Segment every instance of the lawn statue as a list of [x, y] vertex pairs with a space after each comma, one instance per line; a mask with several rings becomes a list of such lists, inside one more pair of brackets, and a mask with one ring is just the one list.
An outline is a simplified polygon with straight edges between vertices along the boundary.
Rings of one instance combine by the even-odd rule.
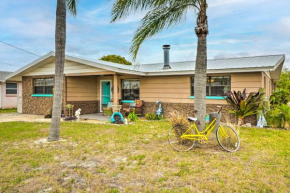
[[268, 111], [270, 111], [270, 104], [269, 99], [268, 101], [266, 96], [265, 99], [260, 102], [259, 106], [259, 110], [257, 110], [257, 127], [264, 128], [262, 127], [266, 127], [268, 126], [267, 124], [267, 120], [266, 122], [265, 116]]
[[77, 119], [78, 121], [80, 119], [81, 109], [80, 108], [75, 112], [75, 116]]
[[162, 116], [163, 114], [162, 104], [161, 101], [157, 101], [155, 105], [158, 105], [158, 107], [156, 111], [156, 115], [158, 116]]
[[128, 123], [128, 121], [126, 117], [124, 120], [124, 124], [127, 125]]
[[260, 117], [257, 124], [257, 127], [264, 128], [262, 127], [267, 126], [267, 123], [265, 118], [264, 115], [260, 115]]

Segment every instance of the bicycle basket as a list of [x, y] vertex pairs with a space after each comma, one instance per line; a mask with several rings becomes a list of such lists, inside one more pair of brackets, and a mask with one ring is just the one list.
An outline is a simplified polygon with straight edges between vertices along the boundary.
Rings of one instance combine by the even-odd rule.
[[210, 122], [212, 122], [216, 117], [217, 119], [217, 120], [215, 124], [216, 124], [216, 128], [214, 129], [217, 129], [217, 127], [220, 123], [221, 115], [221, 113], [213, 112], [214, 113], [209, 113], [210, 118]]

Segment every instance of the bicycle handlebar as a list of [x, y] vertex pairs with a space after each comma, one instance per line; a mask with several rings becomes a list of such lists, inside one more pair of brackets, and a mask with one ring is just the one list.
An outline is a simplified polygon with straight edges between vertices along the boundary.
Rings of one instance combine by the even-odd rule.
[[216, 107], [220, 108], [218, 112], [218, 114], [221, 112], [222, 108], [222, 106], [218, 106]]

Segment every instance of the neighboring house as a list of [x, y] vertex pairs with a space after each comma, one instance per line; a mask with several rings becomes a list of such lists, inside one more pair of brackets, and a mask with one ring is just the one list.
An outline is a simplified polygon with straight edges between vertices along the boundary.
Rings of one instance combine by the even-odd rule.
[[[83, 114], [96, 113], [102, 110], [101, 106], [113, 98], [115, 103], [120, 99], [124, 102], [129, 102], [135, 99], [140, 99], [145, 101], [145, 112], [154, 112], [154, 103], [158, 100], [162, 101], [165, 116], [169, 116], [170, 112], [177, 110], [181, 110], [185, 113], [192, 114], [193, 110], [194, 100], [193, 86], [194, 76], [195, 62], [191, 61], [183, 62], [172, 62], [169, 69], [163, 69], [164, 63], [155, 64], [133, 65], [131, 66], [96, 60], [85, 59], [71, 56], [66, 56], [64, 74], [63, 107], [67, 104], [71, 104], [75, 105], [75, 110], [81, 108]], [[257, 92], [260, 87], [264, 87], [268, 98], [275, 86], [275, 82], [278, 81], [285, 58], [285, 55], [270, 55], [264, 56], [224, 59], [208, 60], [208, 65], [207, 108], [209, 112], [215, 110], [217, 105], [228, 105], [222, 96], [228, 90], [242, 91], [245, 87], [248, 93], [253, 92]], [[55, 55], [53, 51], [31, 63], [6, 77], [7, 81], [22, 81], [23, 87], [23, 113], [28, 114], [44, 114], [52, 105], [55, 67]]]
[[13, 72], [0, 71], [0, 109], [15, 108], [17, 108], [17, 104], [18, 96], [21, 96], [22, 92], [22, 87], [21, 82], [17, 81], [4, 81], [6, 80], [5, 77], [6, 77], [12, 73]]

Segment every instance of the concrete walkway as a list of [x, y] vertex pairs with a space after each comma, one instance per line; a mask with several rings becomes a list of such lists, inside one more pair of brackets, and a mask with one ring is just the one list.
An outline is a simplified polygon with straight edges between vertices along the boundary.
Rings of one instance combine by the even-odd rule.
[[[51, 122], [51, 119], [45, 119], [43, 115], [33, 115], [27, 114], [9, 113], [2, 113], [4, 114], [0, 114], [0, 123], [3, 122], [49, 122], [47, 123]], [[109, 119], [110, 118], [106, 116], [102, 116], [102, 114], [96, 113], [98, 114], [93, 114], [81, 115], [80, 120], [79, 122], [90, 123], [103, 123], [108, 121]]]
[[97, 113], [93, 114], [85, 114], [80, 116], [81, 119], [94, 120], [96, 120], [106, 122], [110, 120], [110, 117], [107, 116], [103, 116], [102, 113]]
[[44, 119], [44, 116], [42, 115], [31, 115], [27, 114], [9, 113], [3, 113], [5, 114], [0, 114], [0, 122], [49, 122], [52, 120], [50, 119]]

